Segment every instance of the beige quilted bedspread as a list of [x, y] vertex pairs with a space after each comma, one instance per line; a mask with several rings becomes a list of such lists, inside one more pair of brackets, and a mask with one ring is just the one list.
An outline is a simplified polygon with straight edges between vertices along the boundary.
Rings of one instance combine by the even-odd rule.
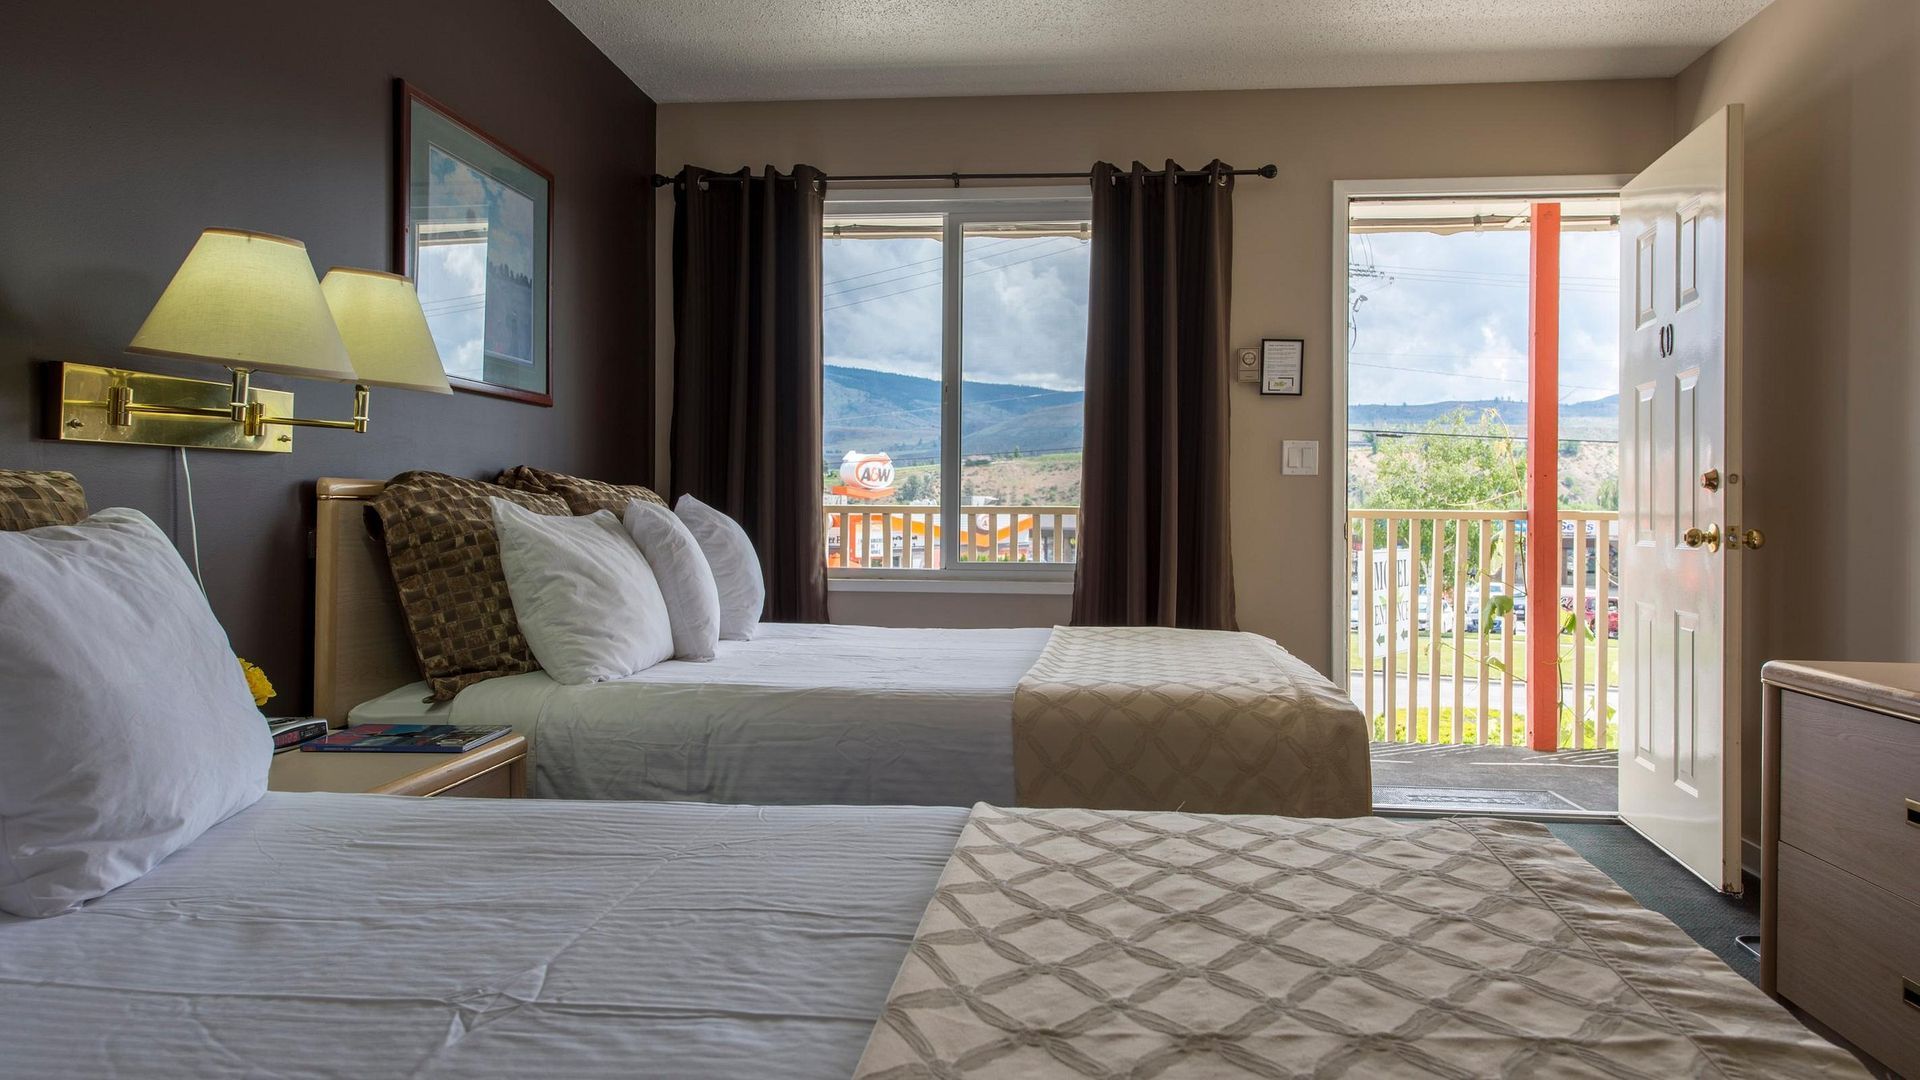
[[1152, 809], [1326, 817], [1365, 815], [1371, 810], [1369, 732], [1360, 712], [1341, 689], [1264, 637], [1246, 633], [1139, 627], [1056, 627], [1043, 653], [1015, 689], [1013, 722], [1016, 801], [1023, 806]]
[[977, 804], [944, 871], [857, 1070], [855, 1080], [903, 1080], [916, 1077], [1131, 1078], [1603, 1077], [1616, 1079], [1866, 1077], [1851, 1057], [1821, 1040], [1662, 917], [1646, 910], [1537, 824], [1488, 820], [1405, 822], [993, 808]]

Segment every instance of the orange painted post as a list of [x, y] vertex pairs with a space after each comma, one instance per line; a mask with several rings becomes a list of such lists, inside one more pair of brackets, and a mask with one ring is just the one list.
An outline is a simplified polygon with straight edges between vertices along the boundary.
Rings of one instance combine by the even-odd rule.
[[1561, 209], [1558, 203], [1533, 203], [1531, 214], [1530, 301], [1527, 434], [1527, 537], [1526, 550], [1528, 658], [1527, 665], [1527, 746], [1536, 751], [1556, 751], [1559, 739], [1559, 645], [1561, 548], [1557, 504], [1559, 491], [1557, 422], [1560, 312], [1560, 253]]

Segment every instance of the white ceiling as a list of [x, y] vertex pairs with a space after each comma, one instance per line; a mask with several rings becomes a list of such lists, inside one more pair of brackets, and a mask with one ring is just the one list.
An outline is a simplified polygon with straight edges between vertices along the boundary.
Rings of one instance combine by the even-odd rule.
[[1671, 76], [1768, 4], [1769, 0], [551, 0], [640, 87], [660, 102], [993, 95], [1490, 82]]

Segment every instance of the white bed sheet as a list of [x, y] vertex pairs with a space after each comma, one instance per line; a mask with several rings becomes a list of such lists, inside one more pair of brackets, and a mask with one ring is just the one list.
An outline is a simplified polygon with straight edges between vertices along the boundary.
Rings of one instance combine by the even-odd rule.
[[423, 685], [403, 688], [354, 710], [353, 722], [442, 722], [511, 725], [532, 742], [531, 793], [550, 798], [676, 800], [798, 805], [821, 804], [964, 806], [980, 801], [1010, 804], [1014, 798], [1011, 716], [1015, 687], [1046, 646], [1050, 628], [976, 630], [763, 624], [752, 642], [723, 641], [712, 662], [669, 661], [625, 679], [569, 688], [538, 672], [476, 683], [446, 705], [427, 707]]
[[69, 915], [37, 921], [0, 915], [0, 1074], [113, 1078], [322, 1077], [845, 1077], [851, 1074], [967, 812], [963, 809], [726, 806], [419, 799], [354, 795], [271, 793], [138, 880]]

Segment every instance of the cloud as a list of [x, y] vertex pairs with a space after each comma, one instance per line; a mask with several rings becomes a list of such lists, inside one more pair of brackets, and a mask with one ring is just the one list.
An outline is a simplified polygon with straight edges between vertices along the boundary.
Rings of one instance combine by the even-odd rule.
[[432, 336], [448, 374], [474, 379], [483, 378], [482, 336], [484, 331], [486, 286], [486, 243], [424, 244], [418, 250], [416, 284]]
[[[1444, 236], [1422, 233], [1376, 234], [1354, 237], [1351, 260], [1360, 268], [1353, 281], [1357, 312], [1349, 386], [1355, 404], [1390, 404], [1526, 396], [1528, 236], [1523, 232], [1492, 231]], [[1089, 245], [1072, 238], [984, 239], [968, 241], [963, 311], [964, 357], [967, 379], [1064, 389], [1083, 389]], [[827, 363], [939, 378], [941, 370], [942, 255], [938, 240], [829, 240], [824, 246], [824, 344]], [[1569, 232], [1562, 237], [1561, 399], [1573, 402], [1618, 392], [1617, 234]]]
[[[1528, 236], [1503, 230], [1442, 236], [1420, 232], [1355, 235], [1351, 247], [1354, 303], [1350, 397], [1355, 404], [1395, 404], [1527, 395]], [[1617, 392], [1617, 236], [1612, 233], [1565, 233], [1562, 239], [1561, 398], [1584, 401]]]
[[[969, 239], [964, 255], [963, 358], [966, 379], [1072, 390], [1084, 388], [1089, 245], [1074, 238]], [[823, 247], [823, 343], [827, 363], [889, 371], [938, 379], [941, 373], [942, 265], [941, 244], [935, 240], [828, 240]]]

